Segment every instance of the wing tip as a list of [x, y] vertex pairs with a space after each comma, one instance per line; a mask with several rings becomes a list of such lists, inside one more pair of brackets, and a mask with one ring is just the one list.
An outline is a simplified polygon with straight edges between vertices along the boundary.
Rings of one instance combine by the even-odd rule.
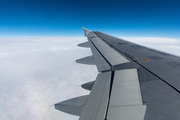
[[83, 27], [81, 27], [84, 31], [84, 35], [87, 36], [91, 31]]

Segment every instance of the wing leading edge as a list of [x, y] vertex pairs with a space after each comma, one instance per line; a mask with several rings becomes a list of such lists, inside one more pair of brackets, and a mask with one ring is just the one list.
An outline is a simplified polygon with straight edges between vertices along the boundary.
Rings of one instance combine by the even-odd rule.
[[120, 120], [143, 120], [162, 119], [166, 120], [173, 119], [180, 120], [180, 107], [178, 107], [180, 104], [179, 100], [180, 100], [179, 92], [180, 88], [179, 86], [180, 82], [178, 76], [180, 73], [180, 62], [180, 58], [178, 57], [140, 46], [136, 44], [99, 32], [91, 31], [82, 27], [87, 37], [88, 41], [77, 45], [83, 47], [90, 48], [93, 55], [78, 60], [75, 62], [79, 63], [91, 65], [96, 65], [99, 73], [95, 81], [93, 81], [83, 84], [82, 87], [86, 89], [91, 91], [89, 95], [75, 98], [70, 100], [65, 101], [55, 104], [55, 108], [59, 110], [67, 113], [76, 115], [80, 116], [80, 120]]

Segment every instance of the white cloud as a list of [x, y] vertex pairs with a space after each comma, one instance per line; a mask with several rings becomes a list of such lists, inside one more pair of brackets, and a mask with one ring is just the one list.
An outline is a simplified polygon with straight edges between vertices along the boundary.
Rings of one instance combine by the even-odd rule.
[[54, 51], [65, 50], [73, 50], [73, 48], [69, 47], [53, 47], [50, 49]]
[[[58, 119], [65, 120], [76, 120], [79, 118], [61, 112], [54, 109], [55, 108], [50, 106], [58, 102], [71, 98], [90, 93], [87, 91], [82, 89], [79, 85], [84, 83], [95, 79], [97, 74], [96, 66], [88, 66], [75, 63], [75, 60], [82, 57], [87, 56], [91, 54], [90, 49], [80, 48], [76, 46], [79, 43], [86, 41], [85, 37], [66, 38], [62, 37], [37, 37], [33, 38], [0, 38], [0, 94], [0, 119], [7, 120], [13, 119], [24, 120], [36, 119], [41, 120], [54, 120]], [[178, 39], [164, 38], [126, 38], [134, 42], [161, 50], [166, 51], [179, 55], [180, 45]]]
[[172, 54], [178, 56], [180, 56], [180, 39], [178, 38], [174, 39], [176, 38], [166, 38], [150, 37], [124, 37], [126, 38], [121, 38], [138, 44], [139, 44], [147, 47], [161, 51]]
[[179, 43], [179, 40], [177, 39], [171, 38], [167, 38], [153, 37], [126, 37], [122, 39], [126, 39], [133, 42], [138, 42], [139, 44], [139, 42], [143, 43], [156, 44], [175, 44]]
[[61, 119], [77, 119], [77, 117], [73, 117], [58, 111], [53, 108], [49, 106], [52, 105], [63, 100], [67, 99], [81, 95], [88, 94], [88, 91], [82, 89], [79, 85], [87, 81], [94, 80], [96, 76], [96, 70], [95, 66], [87, 66], [76, 64], [75, 60], [86, 55], [90, 54], [89, 49], [85, 49], [79, 48], [75, 45], [81, 42], [86, 41], [86, 38], [80, 38], [19, 38], [1, 38], [0, 41], [1, 46], [0, 47], [0, 96], [1, 94], [0, 103], [0, 118], [4, 120], [16, 119], [21, 120], [35, 119], [42, 120], [46, 119], [50, 120]]

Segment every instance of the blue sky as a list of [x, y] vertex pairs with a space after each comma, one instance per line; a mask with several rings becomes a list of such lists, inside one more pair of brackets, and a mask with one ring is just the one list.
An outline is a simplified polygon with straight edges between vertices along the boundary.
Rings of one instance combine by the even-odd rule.
[[42, 120], [46, 119], [51, 120], [78, 120], [78, 118], [55, 110], [52, 105], [58, 102], [71, 98], [87, 94], [89, 93], [80, 87], [81, 84], [94, 80], [98, 73], [95, 66], [88, 66], [75, 63], [75, 60], [92, 54], [90, 50], [77, 47], [77, 44], [87, 41], [86, 37], [83, 37], [84, 33], [81, 27], [87, 28], [91, 30], [96, 30], [104, 32], [148, 47], [180, 56], [180, 14], [179, 1], [153, 0], [132, 0], [134, 1], [126, 0], [122, 1], [106, 0], [97, 1], [93, 0], [74, 0], [70, 1], [66, 0], [62, 1], [31, 0], [0, 0], [0, 72], [0, 114], [0, 119], [5, 120], [10, 120], [14, 119], [23, 120], [31, 120], [33, 119]]
[[173, 1], [165, 0], [96, 0], [57, 0], [20, 0], [0, 0], [0, 37], [13, 37], [36, 36], [65, 36], [63, 37], [72, 36], [82, 36], [83, 34], [81, 27], [87, 28], [91, 30], [96, 30], [104, 32], [113, 35], [117, 36], [130, 37], [163, 37], [180, 38], [180, 7], [179, 9], [180, 1], [172, 0]]

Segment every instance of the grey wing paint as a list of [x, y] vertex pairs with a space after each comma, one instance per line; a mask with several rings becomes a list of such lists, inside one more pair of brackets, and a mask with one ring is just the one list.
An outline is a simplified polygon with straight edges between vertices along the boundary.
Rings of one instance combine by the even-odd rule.
[[172, 55], [161, 52], [138, 45], [106, 34], [101, 32], [91, 31], [83, 28], [87, 37], [88, 41], [77, 45], [83, 47], [90, 48], [93, 55], [83, 58], [77, 60], [76, 62], [79, 63], [91, 65], [96, 65], [99, 72], [95, 81], [93, 81], [83, 84], [82, 87], [83, 88], [91, 91], [89, 95], [75, 98], [68, 100], [55, 104], [56, 109], [67, 113], [80, 116], [79, 120], [147, 120], [180, 120], [180, 81], [179, 77], [180, 73], [180, 58]]

